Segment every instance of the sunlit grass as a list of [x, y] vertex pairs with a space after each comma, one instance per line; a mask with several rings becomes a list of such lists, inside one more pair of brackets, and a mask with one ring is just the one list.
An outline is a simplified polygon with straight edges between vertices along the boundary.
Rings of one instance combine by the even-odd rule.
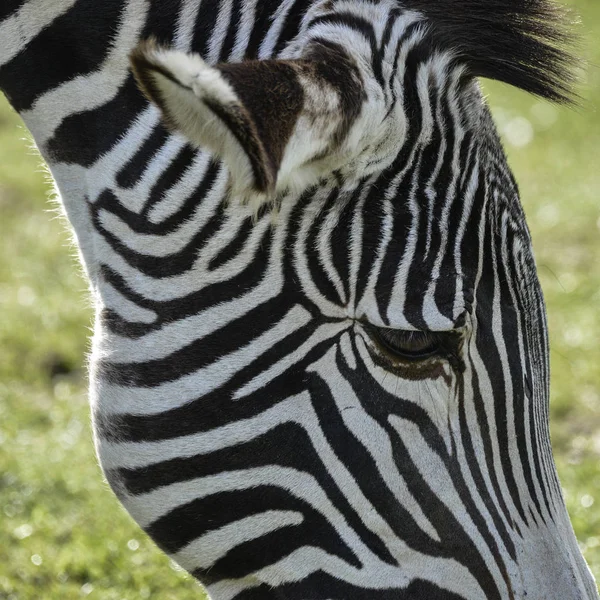
[[[92, 313], [65, 226], [48, 210], [47, 189], [39, 161], [19, 138], [27, 137], [3, 100], [0, 104], [0, 394], [0, 597], [12, 600], [59, 600], [86, 597], [111, 600], [154, 598], [183, 600], [202, 597], [197, 586], [172, 566], [127, 517], [101, 477], [94, 456], [85, 391], [85, 354]], [[600, 118], [594, 103], [600, 96], [600, 70], [592, 67], [583, 91], [586, 101], [578, 111], [553, 107], [495, 84], [486, 86], [520, 186], [533, 235], [540, 275], [548, 303], [552, 350], [552, 434], [557, 461], [573, 523], [586, 557], [596, 577], [600, 578], [600, 177], [598, 154], [600, 147]], [[588, 30], [590, 60], [600, 65], [600, 7], [595, 1], [577, 1]]]

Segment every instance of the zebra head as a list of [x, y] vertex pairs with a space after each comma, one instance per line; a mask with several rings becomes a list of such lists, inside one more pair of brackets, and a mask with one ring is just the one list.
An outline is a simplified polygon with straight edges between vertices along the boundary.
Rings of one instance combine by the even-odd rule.
[[[545, 2], [366, 2], [322, 1], [310, 7], [295, 38], [277, 58], [210, 65], [197, 55], [165, 48], [150, 40], [132, 52], [132, 67], [142, 91], [159, 107], [166, 125], [222, 159], [229, 171], [226, 195], [230, 215], [251, 203], [255, 220], [233, 232], [217, 224], [209, 242], [223, 247], [210, 297], [203, 301], [211, 317], [199, 323], [195, 338], [162, 360], [124, 363], [99, 362], [97, 380], [137, 388], [133, 409], [120, 411], [118, 419], [99, 415], [99, 452], [110, 481], [127, 508], [164, 550], [207, 585], [214, 598], [362, 599], [597, 599], [594, 582], [579, 551], [565, 507], [552, 456], [548, 428], [548, 348], [544, 305], [518, 191], [475, 77], [483, 74], [556, 100], [564, 99], [568, 83], [567, 58], [552, 43], [560, 37]], [[219, 304], [221, 289], [228, 289], [229, 301]], [[165, 398], [170, 389], [177, 398], [170, 406]]]

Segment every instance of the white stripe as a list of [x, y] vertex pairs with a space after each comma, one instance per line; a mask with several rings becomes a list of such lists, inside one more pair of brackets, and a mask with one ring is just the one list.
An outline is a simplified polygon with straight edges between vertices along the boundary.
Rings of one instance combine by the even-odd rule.
[[210, 64], [214, 64], [218, 61], [224, 41], [225, 41], [231, 18], [232, 6], [232, 0], [222, 0], [219, 3], [219, 10], [214, 27], [211, 32], [206, 61]]
[[141, 338], [133, 339], [107, 333], [100, 349], [102, 354], [117, 362], [127, 363], [134, 357], [139, 362], [155, 360], [165, 357], [175, 352], [179, 349], [218, 330], [247, 313], [248, 307], [257, 306], [276, 296], [278, 292], [279, 281], [268, 277], [261, 284], [243, 296], [212, 306], [191, 316], [169, 323], [165, 323], [159, 331], [152, 331]]
[[21, 116], [34, 136], [37, 144], [42, 151], [63, 120], [69, 115], [98, 108], [114, 98], [129, 75], [128, 52], [134, 46], [145, 23], [147, 12], [150, 5], [146, 0], [129, 0], [120, 21], [119, 27], [108, 56], [98, 70], [93, 73], [76, 77], [50, 91], [38, 99], [30, 110], [22, 112]]
[[251, 578], [239, 580], [224, 580], [208, 588], [212, 596], [221, 600], [232, 600], [241, 592], [264, 583], [272, 587], [303, 580], [313, 573], [322, 572], [336, 579], [366, 590], [381, 590], [394, 588], [399, 591], [407, 587], [411, 580], [423, 580], [423, 565], [427, 564], [427, 581], [450, 593], [473, 600], [486, 600], [486, 596], [472, 574], [462, 565], [453, 560], [429, 556], [410, 551], [405, 555], [402, 563], [397, 567], [376, 559], [357, 568], [349, 565], [338, 557], [330, 554], [319, 548], [305, 546], [296, 550], [286, 557], [252, 574]]
[[230, 523], [207, 533], [196, 539], [170, 557], [190, 572], [199, 569], [207, 569], [233, 549], [240, 545], [267, 535], [282, 528], [301, 524], [305, 519], [301, 513], [293, 511], [269, 510], [262, 513], [249, 516]]
[[[273, 57], [275, 49], [282, 31], [285, 25], [289, 13], [295, 6], [296, 0], [282, 0], [279, 4], [272, 18], [272, 24], [260, 44], [257, 55], [259, 59], [268, 59]], [[284, 52], [293, 44], [287, 44], [284, 49], [283, 55], [287, 58], [294, 58], [294, 52]]]
[[[388, 435], [363, 407], [360, 400], [356, 395], [352, 387], [339, 371], [336, 366], [336, 348], [331, 348], [326, 355], [312, 366], [308, 371], [317, 373], [327, 385], [336, 403], [337, 408], [346, 428], [372, 458], [382, 481], [398, 502], [405, 507], [407, 511], [414, 519], [416, 524], [432, 539], [439, 543], [440, 539], [435, 528], [427, 518], [418, 502], [411, 493], [394, 460], [392, 443]], [[363, 398], [362, 401], [368, 404], [372, 398]]]
[[[129, 210], [139, 214], [148, 201], [151, 191], [185, 145], [186, 141], [183, 137], [176, 135], [170, 135], [162, 146], [146, 163], [141, 177], [132, 188], [119, 188], [117, 194], [119, 202]], [[206, 156], [202, 156], [204, 164], [197, 165], [198, 157], [192, 166], [198, 168], [196, 175], [198, 179], [205, 169]], [[113, 173], [115, 177], [120, 172], [120, 167], [126, 163], [116, 164]], [[180, 175], [180, 179], [184, 178], [186, 173]], [[119, 161], [123, 161], [122, 155]]]
[[380, 281], [382, 264], [388, 250], [392, 237], [394, 222], [393, 216], [394, 208], [391, 200], [387, 196], [381, 200], [384, 214], [379, 231], [380, 238], [375, 259], [369, 271], [368, 280], [363, 294], [358, 303], [356, 312], [359, 317], [365, 316], [371, 324], [379, 326], [384, 326], [383, 316], [379, 314], [379, 309], [376, 294], [377, 285], [392, 285], [389, 281]]
[[124, 296], [118, 291], [108, 282], [104, 282], [102, 288], [103, 292], [101, 301], [104, 309], [109, 309], [115, 312], [126, 321], [133, 323], [141, 323], [150, 324], [156, 321], [158, 315], [153, 311], [139, 306]]
[[186, 52], [190, 51], [196, 28], [199, 12], [202, 7], [202, 0], [185, 0], [179, 13], [176, 28], [176, 34], [174, 40], [174, 48]]
[[255, 22], [254, 16], [260, 0], [244, 0], [243, 7], [237, 29], [234, 43], [229, 61], [234, 62], [240, 61], [243, 59]]
[[309, 339], [300, 346], [292, 353], [277, 362], [254, 378], [235, 392], [233, 398], [237, 400], [242, 398], [256, 391], [267, 384], [303, 359], [315, 346], [324, 341], [337, 335], [344, 330], [351, 326], [351, 321], [343, 321], [339, 323], [327, 323], [322, 325], [313, 333]]
[[347, 298], [342, 279], [334, 264], [332, 242], [336, 238], [335, 231], [339, 223], [340, 211], [338, 205], [331, 206], [326, 215], [322, 215], [321, 223], [318, 225], [317, 244], [317, 249], [313, 248], [312, 251], [316, 251], [319, 261], [327, 276], [337, 293], [340, 304], [347, 305]]
[[143, 415], [158, 414], [184, 405], [220, 387], [238, 372], [258, 359], [280, 341], [308, 323], [311, 318], [310, 313], [300, 306], [294, 306], [280, 321], [244, 347], [221, 357], [210, 364], [178, 379], [150, 388], [114, 385], [102, 380], [96, 381], [95, 390], [100, 403], [99, 408], [102, 414], [132, 414]]
[[479, 155], [474, 160], [472, 175], [465, 191], [465, 198], [466, 206], [462, 213], [458, 229], [456, 233], [454, 249], [454, 261], [456, 276], [456, 287], [453, 310], [453, 319], [456, 320], [466, 309], [463, 285], [463, 280], [465, 276], [462, 263], [463, 259], [468, 257], [463, 257], [462, 246], [468, 220], [469, 220], [477, 192], [480, 184], [479, 175]]
[[323, 316], [336, 318], [346, 318], [346, 308], [337, 303], [332, 302], [325, 297], [314, 283], [313, 276], [308, 261], [308, 257], [314, 250], [307, 247], [306, 243], [309, 236], [309, 231], [318, 215], [321, 208], [330, 192], [329, 188], [323, 188], [317, 193], [309, 206], [304, 210], [301, 224], [296, 239], [293, 250], [294, 265], [299, 278], [302, 290], [309, 300], [317, 306]]
[[413, 422], [395, 415], [390, 415], [388, 421], [397, 432], [419, 472], [438, 499], [453, 515], [465, 534], [470, 538], [494, 579], [496, 585], [501, 592], [500, 597], [508, 597], [510, 592], [506, 588], [506, 584], [493, 555], [469, 515], [456, 489], [447, 467], [442, 461], [437, 453], [433, 452], [421, 434], [417, 425]]
[[[460, 147], [464, 134], [460, 121], [462, 117], [457, 108], [456, 99], [458, 95], [457, 80], [463, 71], [456, 69], [452, 72], [451, 82], [448, 86], [448, 68], [449, 56], [446, 54], [433, 56], [430, 63], [430, 68], [436, 79], [436, 84], [448, 88], [449, 107], [453, 118], [451, 124], [447, 124], [446, 127], [452, 127], [454, 132], [454, 146], [452, 150], [452, 161], [451, 165], [452, 179], [447, 190], [441, 190], [437, 200], [443, 203], [439, 224], [441, 238], [438, 251], [430, 277], [430, 282], [423, 301], [423, 318], [429, 329], [434, 329], [446, 321], [448, 330], [453, 327], [453, 322], [440, 312], [435, 299], [435, 293], [440, 275], [441, 266], [447, 252], [449, 225], [449, 219], [452, 209], [457, 210], [457, 183], [460, 178], [461, 171], [460, 156]], [[445, 149], [446, 139], [444, 130], [440, 129], [443, 141], [443, 149]], [[428, 236], [432, 226], [431, 215], [428, 221]]]

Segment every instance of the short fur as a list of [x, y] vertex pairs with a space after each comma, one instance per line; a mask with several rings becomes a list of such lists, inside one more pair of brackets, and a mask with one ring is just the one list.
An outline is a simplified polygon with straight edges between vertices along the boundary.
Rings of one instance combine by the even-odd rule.
[[[0, 45], [11, 59], [0, 71], [0, 90], [7, 90], [49, 163], [75, 231], [97, 305], [89, 387], [97, 455], [107, 480], [130, 515], [170, 557], [206, 585], [213, 600], [600, 600], [572, 530], [552, 458], [548, 421], [549, 347], [543, 299], [518, 190], [475, 76], [493, 76], [549, 97], [561, 96], [560, 68], [569, 69], [553, 19], [541, 22], [547, 2], [417, 0], [405, 11], [400, 0], [269, 0], [230, 2], [112, 0], [103, 3], [77, 2], [65, 17], [48, 8], [0, 29]], [[138, 41], [154, 36], [171, 49], [142, 44], [131, 58], [142, 90], [161, 107], [166, 123], [212, 155], [167, 136], [131, 79], [125, 58]], [[274, 184], [280, 211], [276, 221], [266, 213], [250, 221], [261, 190]], [[29, 4], [68, 7], [64, 0], [30, 0]], [[258, 57], [281, 65], [256, 66]]]

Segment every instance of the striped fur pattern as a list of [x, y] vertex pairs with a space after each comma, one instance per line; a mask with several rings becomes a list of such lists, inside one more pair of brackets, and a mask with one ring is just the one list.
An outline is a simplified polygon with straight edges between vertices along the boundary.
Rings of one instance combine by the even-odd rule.
[[[98, 456], [109, 483], [129, 513], [164, 551], [201, 581], [214, 600], [486, 599], [587, 600], [598, 598], [595, 585], [577, 546], [554, 467], [548, 431], [548, 347], [544, 305], [518, 191], [474, 76], [491, 75], [555, 100], [566, 98], [568, 60], [552, 45], [563, 38], [543, 17], [552, 7], [542, 0], [485, 3], [481, 1], [253, 0], [7, 0], [0, 9], [0, 86], [29, 127], [54, 176], [76, 236], [96, 304], [90, 391]], [[469, 29], [453, 44], [462, 8]], [[131, 51], [134, 71], [150, 105], [137, 88], [129, 62]], [[501, 19], [494, 30], [493, 6]], [[439, 11], [457, 9], [447, 20]]]

